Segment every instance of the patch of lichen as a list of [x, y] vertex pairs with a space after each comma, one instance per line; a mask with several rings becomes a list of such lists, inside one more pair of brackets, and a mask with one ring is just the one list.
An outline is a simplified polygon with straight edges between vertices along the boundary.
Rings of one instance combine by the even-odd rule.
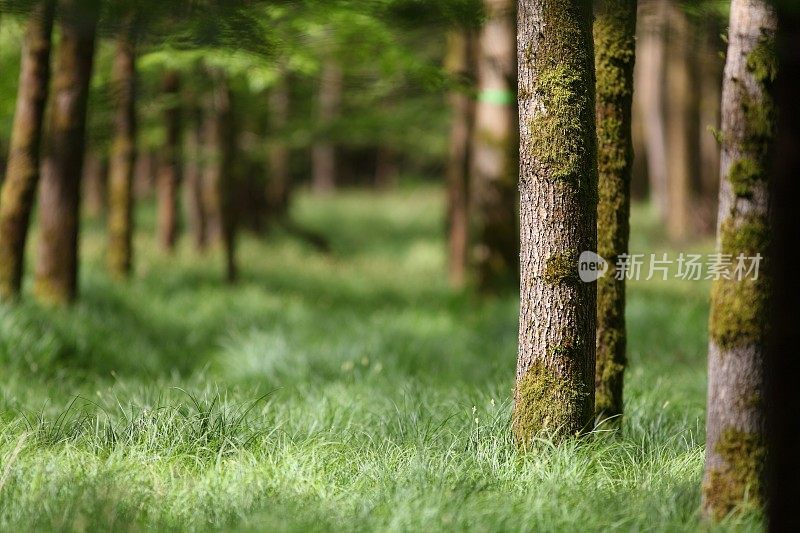
[[530, 131], [535, 132], [530, 145], [532, 158], [543, 167], [549, 179], [578, 185], [580, 190], [594, 196], [596, 185], [596, 149], [594, 103], [595, 96], [593, 58], [591, 42], [591, 2], [587, 0], [568, 2], [548, 2], [542, 9], [544, 30], [535, 53], [529, 48], [522, 57], [530, 63], [531, 70], [536, 73], [532, 89], [541, 105], [528, 125]]
[[708, 474], [703, 486], [704, 508], [707, 515], [718, 520], [735, 511], [745, 512], [755, 510], [761, 507], [763, 500], [763, 477], [766, 448], [762, 436], [756, 433], [743, 431], [730, 427], [723, 431], [714, 447], [715, 451], [723, 461], [723, 465], [712, 470]]
[[580, 382], [572, 375], [561, 375], [541, 362], [533, 364], [519, 381], [515, 393], [515, 404], [512, 419], [512, 430], [517, 445], [524, 450], [538, 434], [550, 437], [565, 437], [577, 434], [584, 430], [586, 425], [584, 404], [586, 392]]
[[555, 284], [561, 283], [574, 282], [579, 280], [578, 271], [578, 255], [573, 251], [568, 251], [564, 252], [556, 253], [547, 258], [543, 278], [547, 282]]

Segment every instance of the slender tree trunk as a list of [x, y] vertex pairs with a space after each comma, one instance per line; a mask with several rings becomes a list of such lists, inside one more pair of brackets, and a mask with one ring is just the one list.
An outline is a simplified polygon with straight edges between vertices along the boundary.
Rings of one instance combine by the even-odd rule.
[[271, 218], [283, 218], [288, 210], [291, 187], [290, 164], [290, 153], [289, 148], [284, 138], [289, 119], [289, 95], [288, 86], [284, 78], [274, 87], [269, 96], [269, 106], [273, 139], [269, 143], [268, 151], [269, 179], [267, 187], [267, 200]]
[[213, 205], [211, 211], [217, 214], [219, 236], [224, 249], [226, 261], [226, 277], [229, 282], [235, 282], [238, 276], [238, 270], [236, 262], [236, 236], [237, 222], [235, 201], [236, 197], [236, 185], [233, 172], [236, 132], [234, 127], [230, 88], [223, 72], [212, 70], [211, 75], [214, 79], [214, 87], [209, 96], [204, 136], [207, 150], [206, 174], [205, 179], [209, 192], [209, 203]]
[[336, 148], [331, 138], [330, 128], [338, 116], [341, 104], [343, 84], [341, 67], [333, 60], [329, 59], [324, 62], [320, 83], [318, 119], [323, 135], [314, 145], [312, 151], [312, 187], [315, 193], [330, 193], [335, 188], [337, 180], [337, 167]]
[[578, 275], [578, 260], [583, 251], [596, 251], [597, 175], [595, 113], [595, 84], [592, 36], [592, 2], [588, 0], [520, 0], [518, 23], [519, 100], [520, 112], [521, 288], [519, 349], [512, 426], [516, 442], [524, 448], [538, 432], [545, 431], [558, 435], [571, 435], [586, 429], [592, 422], [594, 404], [596, 284], [582, 282]]
[[46, 143], [39, 200], [40, 206], [40, 241], [36, 272], [35, 293], [40, 301], [53, 304], [71, 303], [76, 298], [78, 285], [78, 248], [80, 184], [84, 154], [87, 103], [94, 57], [97, 11], [91, 3], [74, 0], [61, 0], [59, 4], [60, 22], [60, 39], [54, 71], [53, 100], [48, 129], [49, 137]]
[[[618, 256], [628, 253], [631, 173], [633, 161], [632, 124], [633, 75], [635, 51], [637, 0], [605, 0], [597, 3], [594, 30], [596, 77], [596, 109], [598, 144], [598, 190], [599, 194], [597, 236], [598, 253], [612, 265], [616, 265]], [[623, 411], [623, 380], [626, 363], [625, 280], [617, 280], [613, 274], [599, 278], [597, 289], [597, 341], [595, 391], [595, 408], [597, 416], [602, 418], [619, 417]]]
[[84, 161], [83, 184], [84, 208], [87, 215], [92, 218], [98, 218], [105, 214], [107, 203], [108, 169], [109, 165], [108, 160], [105, 156], [100, 154], [95, 151], [88, 151]]
[[184, 167], [185, 189], [185, 203], [193, 242], [196, 249], [201, 252], [206, 250], [208, 243], [208, 235], [206, 213], [203, 197], [203, 174], [204, 170], [202, 149], [202, 112], [198, 109], [186, 131], [185, 144], [185, 163]]
[[472, 182], [471, 200], [473, 204], [475, 236], [475, 262], [478, 286], [482, 291], [490, 291], [513, 284], [518, 280], [519, 264], [519, 252], [517, 222], [517, 186], [518, 150], [515, 64], [514, 3], [510, 0], [485, 0], [487, 19], [480, 35], [477, 55], [478, 97], [475, 114], [474, 143], [471, 162]]
[[136, 56], [133, 32], [133, 23], [131, 20], [118, 37], [113, 69], [113, 92], [115, 111], [114, 135], [110, 164], [108, 229], [109, 237], [107, 261], [110, 272], [115, 276], [123, 278], [128, 277], [132, 271], [133, 251], [132, 243], [133, 227], [133, 180], [136, 157], [136, 132], [137, 128], [136, 105]]
[[651, 198], [657, 209], [662, 220], [666, 220], [669, 207], [669, 201], [667, 187], [668, 179], [665, 113], [665, 96], [664, 92], [666, 55], [666, 21], [668, 14], [668, 0], [653, 0], [642, 4], [639, 45], [637, 52], [637, 66], [635, 76], [639, 106], [643, 114], [644, 132], [647, 151], [647, 164]]
[[166, 138], [160, 157], [157, 187], [158, 211], [157, 227], [158, 231], [158, 239], [163, 249], [173, 251], [177, 242], [178, 230], [178, 211], [181, 153], [181, 112], [179, 100], [180, 86], [180, 74], [176, 71], [168, 71], [165, 76], [163, 82], [163, 91], [167, 99], [167, 106], [164, 116], [166, 132]]
[[772, 192], [774, 239], [772, 244], [773, 270], [773, 299], [770, 316], [770, 336], [766, 352], [767, 374], [766, 400], [769, 444], [768, 457], [768, 532], [800, 531], [800, 515], [797, 511], [797, 504], [800, 499], [800, 453], [800, 420], [797, 415], [800, 410], [800, 395], [797, 390], [797, 377], [800, 373], [800, 359], [795, 355], [800, 342], [800, 330], [797, 326], [797, 318], [800, 314], [800, 298], [797, 281], [797, 266], [800, 262], [800, 250], [796, 244], [798, 231], [797, 200], [800, 196], [798, 181], [800, 174], [800, 108], [797, 104], [797, 97], [800, 92], [800, 7], [792, 0], [777, 0], [779, 25], [777, 44], [779, 66], [774, 91], [777, 107], [781, 111], [777, 115], [777, 135], [774, 148], [774, 171]]
[[[762, 499], [762, 476], [765, 457], [764, 434], [764, 343], [767, 332], [769, 311], [769, 263], [760, 269], [758, 280], [754, 275], [740, 276], [732, 269], [731, 279], [720, 279], [713, 283], [709, 332], [709, 371], [706, 454], [702, 507], [705, 517], [721, 518], [733, 510], [760, 506]], [[767, 256], [770, 233], [769, 208], [770, 155], [774, 128], [774, 103], [769, 93], [775, 75], [774, 38], [777, 22], [775, 14], [764, 0], [732, 0], [729, 40], [723, 87], [721, 181], [717, 249], [732, 258], [735, 266], [740, 255], [745, 258]]]
[[469, 237], [469, 178], [475, 120], [475, 104], [471, 94], [474, 83], [475, 59], [475, 40], [472, 30], [451, 31], [448, 37], [448, 50], [445, 67], [450, 74], [467, 86], [453, 89], [449, 96], [452, 117], [447, 175], [447, 196], [448, 272], [451, 285], [456, 288], [462, 288], [466, 282], [467, 272]]
[[395, 149], [389, 146], [381, 146], [377, 148], [376, 161], [376, 165], [374, 181], [375, 187], [379, 189], [387, 190], [395, 188], [397, 185], [400, 172], [398, 161], [398, 155]]
[[135, 200], [143, 200], [152, 198], [154, 187], [156, 168], [156, 156], [152, 150], [139, 150], [135, 164], [134, 177], [134, 196]]
[[30, 217], [37, 183], [39, 179], [39, 167], [42, 126], [50, 74], [49, 67], [54, 9], [54, 1], [45, 0], [38, 3], [31, 13], [23, 43], [21, 69], [15, 115], [11, 137], [9, 158], [7, 171], [0, 195], [0, 301], [13, 300], [19, 296], [24, 265], [24, 255]]

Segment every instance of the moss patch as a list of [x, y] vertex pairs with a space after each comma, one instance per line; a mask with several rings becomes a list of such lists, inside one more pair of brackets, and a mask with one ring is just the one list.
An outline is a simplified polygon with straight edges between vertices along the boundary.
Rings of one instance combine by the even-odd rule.
[[721, 435], [714, 449], [722, 458], [725, 466], [710, 471], [703, 487], [705, 508], [707, 513], [715, 519], [721, 519], [733, 511], [751, 511], [759, 508], [762, 503], [762, 480], [766, 449], [761, 435], [742, 431], [729, 426]]
[[752, 196], [753, 186], [760, 180], [764, 179], [764, 172], [762, 166], [757, 162], [749, 158], [742, 158], [737, 160], [731, 165], [728, 175], [728, 179], [732, 186], [734, 194], [739, 197], [748, 197]]
[[749, 72], [751, 72], [758, 82], [764, 85], [770, 84], [774, 82], [777, 76], [778, 68], [777, 55], [774, 38], [764, 34], [760, 39], [758, 43], [746, 57], [746, 65]]
[[770, 243], [770, 229], [765, 221], [757, 217], [749, 217], [737, 222], [732, 218], [726, 219], [722, 224], [720, 230], [720, 238], [722, 253], [732, 255], [734, 259], [740, 254], [749, 257], [753, 257], [757, 254], [765, 255]]
[[578, 269], [578, 259], [577, 254], [573, 251], [569, 251], [554, 254], [547, 258], [543, 277], [547, 282], [555, 284], [570, 282], [575, 282], [579, 280]]
[[756, 343], [762, 342], [765, 335], [766, 325], [764, 318], [765, 314], [768, 310], [768, 292], [763, 277], [758, 280], [746, 279], [741, 281], [733, 280], [719, 280], [714, 283], [711, 294], [712, 304], [709, 323], [709, 335], [719, 347], [725, 350]]

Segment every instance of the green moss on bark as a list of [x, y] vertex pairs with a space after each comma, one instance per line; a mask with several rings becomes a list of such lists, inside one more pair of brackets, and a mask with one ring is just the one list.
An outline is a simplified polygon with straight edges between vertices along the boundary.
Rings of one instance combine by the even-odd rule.
[[547, 258], [545, 268], [544, 276], [545, 281], [555, 284], [560, 283], [574, 282], [579, 280], [578, 273], [578, 259], [577, 254], [573, 251], [568, 251], [554, 254]]
[[761, 164], [749, 158], [742, 158], [735, 161], [731, 166], [728, 173], [728, 179], [732, 186], [734, 194], [739, 197], [751, 197], [754, 185], [764, 178], [764, 172]]
[[774, 38], [769, 36], [763, 35], [752, 51], [747, 55], [746, 62], [748, 71], [751, 72], [758, 82], [764, 85], [773, 83], [776, 78], [778, 70], [777, 56]]
[[761, 507], [763, 473], [766, 450], [762, 437], [758, 434], [744, 431], [729, 426], [720, 436], [714, 449], [723, 461], [723, 465], [709, 471], [704, 484], [704, 503], [707, 513], [716, 519], [721, 519], [733, 511], [751, 511]]

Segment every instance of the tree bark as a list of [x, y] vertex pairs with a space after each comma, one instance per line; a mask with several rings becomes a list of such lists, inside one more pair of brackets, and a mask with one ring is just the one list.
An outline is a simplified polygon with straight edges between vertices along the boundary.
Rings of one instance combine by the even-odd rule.
[[592, 423], [594, 404], [596, 284], [580, 282], [577, 261], [582, 252], [596, 250], [597, 176], [595, 113], [595, 83], [592, 35], [592, 2], [588, 0], [520, 0], [518, 17], [519, 106], [520, 110], [521, 286], [519, 349], [512, 426], [516, 442], [524, 448], [537, 433], [544, 431], [556, 436], [571, 435], [584, 430]]
[[[619, 255], [627, 254], [630, 229], [630, 188], [633, 159], [632, 123], [633, 77], [635, 51], [637, 0], [605, 0], [596, 3], [594, 34], [596, 77], [596, 110], [598, 145], [598, 207], [597, 244], [599, 254], [612, 265], [616, 265]], [[623, 410], [623, 382], [626, 360], [625, 281], [616, 279], [613, 270], [610, 274], [599, 279], [597, 287], [597, 321], [595, 395], [595, 411], [599, 418], [615, 417], [614, 423], [619, 423]]]
[[54, 1], [45, 0], [38, 3], [31, 12], [23, 43], [20, 78], [16, 108], [11, 136], [8, 166], [0, 197], [0, 301], [14, 300], [19, 296], [24, 265], [24, 255], [34, 195], [39, 178], [39, 167], [43, 117], [45, 111], [50, 73], [49, 67], [54, 9]]
[[78, 283], [78, 248], [80, 185], [84, 153], [87, 103], [94, 57], [97, 10], [93, 3], [76, 0], [61, 0], [59, 4], [60, 22], [60, 40], [54, 69], [53, 102], [48, 125], [49, 137], [46, 143], [39, 200], [40, 208], [40, 242], [36, 271], [35, 294], [40, 301], [50, 304], [63, 304], [73, 302], [77, 295]]
[[322, 131], [321, 138], [316, 141], [312, 149], [312, 188], [315, 193], [324, 194], [330, 193], [335, 189], [337, 181], [337, 165], [336, 148], [331, 138], [331, 126], [338, 116], [341, 104], [343, 79], [342, 71], [339, 65], [331, 58], [324, 62], [320, 81], [318, 107], [318, 121]]
[[158, 239], [163, 249], [170, 252], [174, 251], [178, 234], [178, 212], [181, 154], [181, 110], [179, 101], [180, 87], [180, 74], [176, 71], [168, 71], [163, 80], [162, 88], [167, 101], [164, 116], [166, 132], [166, 139], [160, 155], [157, 189], [158, 213], [157, 219]]
[[451, 285], [455, 288], [462, 288], [466, 283], [468, 263], [469, 231], [469, 185], [470, 165], [474, 135], [475, 113], [475, 104], [471, 93], [474, 86], [475, 56], [475, 40], [472, 30], [461, 30], [448, 33], [448, 49], [445, 68], [455, 78], [466, 86], [453, 89], [448, 97], [453, 115], [450, 133], [447, 175], [447, 221], [448, 243], [448, 272]]
[[517, 190], [518, 150], [516, 93], [516, 69], [514, 19], [514, 6], [512, 0], [484, 0], [487, 18], [479, 38], [477, 58], [477, 72], [478, 96], [475, 113], [474, 137], [471, 166], [472, 178], [473, 225], [475, 230], [475, 252], [474, 256], [478, 288], [483, 291], [491, 292], [518, 282], [519, 254], [517, 220]]
[[[767, 333], [769, 310], [769, 263], [760, 270], [758, 280], [752, 276], [718, 280], [713, 283], [709, 327], [709, 371], [705, 475], [703, 485], [702, 511], [706, 517], [718, 519], [735, 510], [760, 506], [763, 494], [762, 477], [765, 457], [764, 386], [764, 344]], [[717, 248], [719, 253], [731, 255], [735, 264], [740, 253], [743, 257], [767, 256], [770, 233], [769, 160], [773, 139], [775, 114], [774, 103], [769, 93], [776, 71], [774, 39], [777, 22], [773, 11], [764, 0], [734, 0], [731, 5], [728, 52], [723, 84], [721, 178]]]
[[136, 157], [136, 133], [137, 127], [136, 104], [136, 55], [132, 19], [121, 32], [117, 39], [113, 70], [113, 94], [115, 111], [114, 134], [111, 150], [109, 183], [108, 228], [109, 239], [107, 260], [109, 270], [114, 277], [126, 278], [131, 274], [133, 262], [133, 180]]
[[270, 142], [268, 148], [269, 181], [267, 187], [267, 204], [270, 211], [270, 217], [279, 219], [284, 217], [288, 210], [291, 187], [290, 164], [290, 150], [284, 138], [289, 119], [289, 95], [288, 86], [284, 78], [274, 87], [269, 96], [269, 106], [271, 121], [271, 131], [273, 138]]
[[778, 60], [778, 73], [774, 89], [777, 108], [777, 136], [775, 140], [772, 196], [774, 239], [772, 244], [773, 270], [773, 299], [770, 316], [770, 336], [766, 351], [767, 377], [768, 479], [768, 531], [776, 533], [800, 530], [800, 515], [797, 511], [797, 503], [800, 499], [800, 453], [800, 422], [797, 415], [800, 410], [800, 396], [797, 390], [797, 377], [800, 373], [800, 359], [795, 355], [800, 342], [800, 330], [797, 326], [797, 318], [800, 313], [800, 298], [797, 281], [797, 266], [800, 262], [800, 250], [796, 245], [798, 231], [797, 200], [800, 196], [798, 181], [800, 174], [800, 108], [797, 104], [797, 96], [800, 92], [800, 9], [794, 0], [777, 0], [779, 25], [777, 42]]

